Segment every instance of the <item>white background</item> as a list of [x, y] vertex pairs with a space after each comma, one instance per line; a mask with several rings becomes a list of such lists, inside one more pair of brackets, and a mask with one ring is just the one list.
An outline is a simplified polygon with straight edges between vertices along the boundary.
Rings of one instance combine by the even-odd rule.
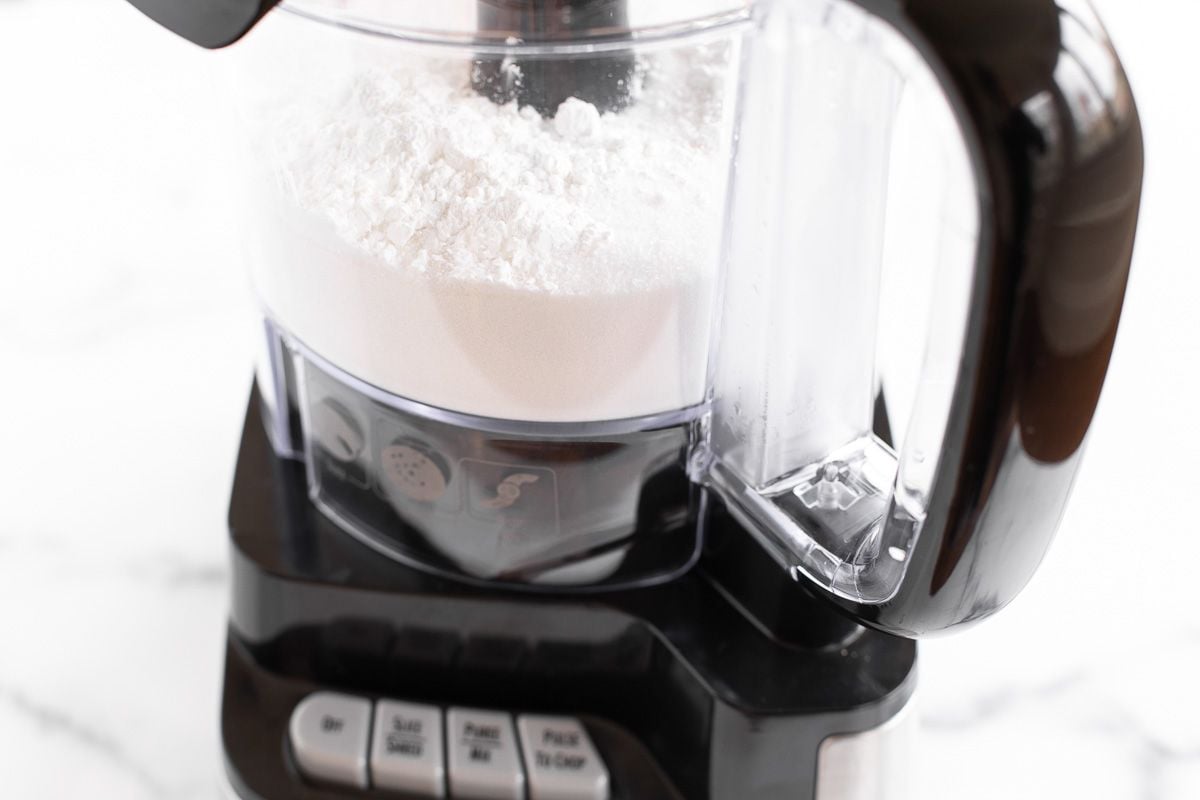
[[[118, 0], [0, 0], [0, 509], [0, 797], [211, 798], [221, 766], [216, 724], [226, 591], [224, 512], [251, 364], [252, 324], [220, 144], [208, 121], [224, 109], [206, 81], [207, 54], [165, 35]], [[1200, 173], [1199, 6], [1179, 0], [1098, 0], [1138, 95], [1146, 129], [1148, 160], [1143, 215], [1125, 317], [1088, 454], [1058, 541], [1029, 590], [986, 626], [923, 646], [918, 798], [1200, 798], [1200, 612], [1196, 608], [1198, 403], [1200, 356], [1200, 258], [1197, 254]]]

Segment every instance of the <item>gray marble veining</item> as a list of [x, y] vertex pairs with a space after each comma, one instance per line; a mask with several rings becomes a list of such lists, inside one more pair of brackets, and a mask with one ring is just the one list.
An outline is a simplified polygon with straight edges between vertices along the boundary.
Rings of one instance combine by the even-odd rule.
[[[215, 798], [221, 768], [217, 719], [227, 580], [224, 515], [250, 367], [253, 326], [223, 182], [224, 157], [203, 121], [221, 108], [206, 76], [210, 56], [161, 34], [123, 3], [17, 1], [0, 4], [0, 220], [0, 498], [0, 752], [0, 796], [18, 798]], [[1192, 800], [1200, 796], [1200, 628], [1190, 565], [1197, 535], [1194, 519], [1197, 369], [1163, 369], [1163, 364], [1200, 365], [1194, 261], [1180, 256], [1173, 232], [1195, 226], [1195, 194], [1178, 175], [1200, 174], [1195, 115], [1182, 117], [1170, 53], [1186, 52], [1189, 32], [1200, 28], [1200, 11], [1159, 0], [1123, 5], [1107, 0], [1100, 4], [1126, 57], [1146, 115], [1152, 159], [1143, 226], [1127, 314], [1092, 443], [1059, 539], [1028, 592], [995, 620], [962, 635], [926, 643], [923, 650], [917, 798], [1053, 798]]]

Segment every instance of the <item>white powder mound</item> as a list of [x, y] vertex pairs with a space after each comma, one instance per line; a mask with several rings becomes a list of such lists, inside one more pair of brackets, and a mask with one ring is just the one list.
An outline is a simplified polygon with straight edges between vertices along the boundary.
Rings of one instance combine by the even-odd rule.
[[[726, 174], [731, 44], [678, 47], [641, 57], [633, 104], [619, 113], [604, 113], [580, 99], [570, 97], [550, 120], [513, 104], [498, 106], [470, 88], [471, 60], [435, 60], [401, 52], [381, 65], [360, 67], [330, 92], [311, 89], [274, 98], [268, 118], [270, 160], [275, 180], [262, 183], [253, 269], [256, 287], [268, 314], [284, 329], [340, 368], [387, 391], [441, 408], [504, 419], [567, 422], [630, 418], [682, 408], [703, 401]], [[317, 78], [340, 81], [341, 73], [326, 71]]]
[[710, 266], [720, 226], [715, 224], [721, 198], [720, 116], [728, 47], [714, 45], [656, 55], [645, 67], [646, 81], [635, 89], [635, 102], [623, 113], [604, 113], [578, 98], [567, 99], [550, 121], [516, 103], [500, 106], [472, 91], [465, 61], [424, 61], [362, 71], [334, 102], [290, 118], [278, 145], [285, 180], [299, 206], [330, 221], [338, 235], [394, 269], [553, 294], [626, 292], [691, 278]]

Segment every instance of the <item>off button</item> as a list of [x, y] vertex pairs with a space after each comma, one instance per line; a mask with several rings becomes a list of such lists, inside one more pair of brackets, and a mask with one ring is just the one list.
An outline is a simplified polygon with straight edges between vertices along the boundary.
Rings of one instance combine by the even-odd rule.
[[368, 784], [367, 754], [373, 704], [365, 699], [329, 692], [318, 692], [308, 696], [296, 706], [290, 719], [289, 734], [293, 753], [300, 771], [310, 778], [366, 788]]
[[530, 800], [608, 800], [611, 791], [608, 772], [581, 723], [574, 718], [522, 715], [517, 722], [527, 773]]

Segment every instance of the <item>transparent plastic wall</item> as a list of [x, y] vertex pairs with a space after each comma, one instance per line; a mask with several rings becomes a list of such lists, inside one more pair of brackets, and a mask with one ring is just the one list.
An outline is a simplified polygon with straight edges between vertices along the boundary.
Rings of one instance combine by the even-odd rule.
[[[736, 3], [704, 3], [694, 14], [727, 6], [713, 17], [691, 18], [691, 7], [672, 4], [674, 16], [652, 12], [651, 4], [631, 4], [628, 23], [660, 27], [568, 31], [549, 41], [505, 40], [505, 3], [376, 3], [303, 1], [284, 3], [234, 48], [229, 92], [242, 116], [244, 198], [251, 277], [265, 315], [289, 335], [351, 374], [400, 397], [465, 414], [531, 422], [591, 422], [653, 415], [703, 404], [735, 106], [734, 99], [742, 18]], [[495, 17], [497, 30], [475, 31], [476, 21]]]
[[[819, 0], [761, 2], [742, 67], [739, 130], [729, 210], [723, 307], [712, 374], [713, 411], [709, 481], [783, 565], [850, 599], [882, 603], [897, 589], [918, 534], [938, 463], [952, 393], [960, 365], [966, 313], [979, 240], [979, 203], [967, 149], [951, 109], [929, 68], [907, 40], [881, 20], [848, 3]], [[895, 440], [888, 442], [874, 423], [881, 390], [890, 411]]]
[[[304, 459], [313, 502], [353, 536], [397, 560], [464, 581], [549, 589], [644, 585], [682, 573], [700, 554], [704, 496], [686, 472], [690, 448], [701, 438], [735, 113], [739, 52], [748, 21], [741, 3], [629, 3], [627, 17], [593, 29], [568, 6], [490, 2], [427, 3], [291, 0], [237, 44], [229, 91], [242, 115], [244, 197], [250, 271], [267, 330], [259, 382], [277, 453]], [[569, 26], [526, 32], [533, 15]]]
[[447, 576], [471, 582], [503, 583], [530, 588], [630, 586], [661, 580], [688, 567], [697, 555], [697, 496], [683, 469], [686, 451], [695, 437], [694, 424], [666, 424], [623, 430], [609, 425], [558, 430], [436, 412], [407, 405], [357, 380], [311, 353], [285, 343], [297, 383], [306, 465], [312, 498], [318, 507], [364, 543], [393, 558]]

